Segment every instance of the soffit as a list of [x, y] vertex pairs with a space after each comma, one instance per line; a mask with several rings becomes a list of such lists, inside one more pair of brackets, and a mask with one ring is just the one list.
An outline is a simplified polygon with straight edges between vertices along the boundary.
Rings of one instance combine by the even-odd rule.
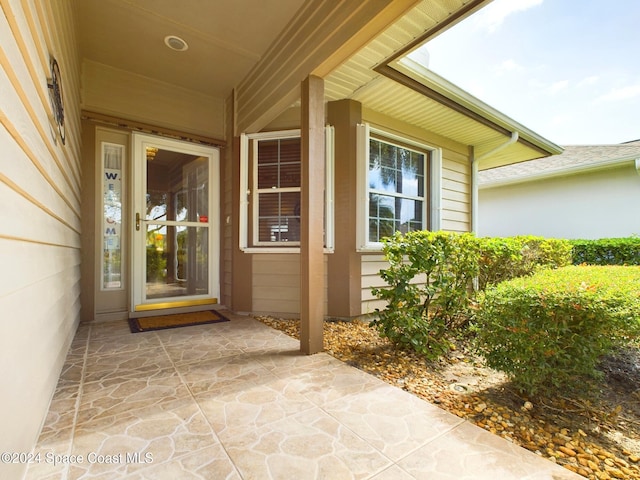
[[[304, 2], [304, 0], [184, 0], [75, 0], [75, 10], [81, 56], [85, 59], [215, 97], [226, 98], [232, 90], [257, 62]], [[181, 52], [171, 50], [164, 45], [166, 35], [177, 35], [189, 44], [188, 50]]]
[[421, 2], [409, 12], [379, 35], [365, 47], [325, 78], [325, 94], [328, 100], [335, 100], [343, 98], [349, 98], [360, 88], [366, 86], [380, 75], [374, 69], [428, 31], [436, 27], [453, 13], [471, 2], [463, 0], [434, 0]]
[[[375, 70], [386, 65], [389, 59], [398, 57], [399, 52], [405, 55], [406, 48], [420, 40], [426, 41], [425, 35], [442, 31], [441, 25], [450, 22], [452, 17], [456, 19], [451, 25], [473, 12], [457, 13], [470, 9], [474, 11], [489, 2], [475, 2], [471, 0], [423, 0], [407, 14], [384, 31], [364, 48], [325, 78], [325, 95], [329, 101], [347, 98], [359, 101], [368, 108], [466, 145], [474, 146], [477, 157], [509, 141], [511, 131], [518, 130], [522, 140], [484, 159], [480, 167], [484, 169], [519, 161], [528, 160], [552, 153], [559, 153], [560, 149], [514, 121], [478, 101], [472, 105], [472, 112], [483, 118], [479, 121], [396, 81]], [[423, 80], [418, 74], [412, 77], [419, 83]], [[451, 97], [456, 104], [459, 99]], [[433, 86], [433, 82], [423, 84]], [[494, 114], [498, 114], [498, 122]]]

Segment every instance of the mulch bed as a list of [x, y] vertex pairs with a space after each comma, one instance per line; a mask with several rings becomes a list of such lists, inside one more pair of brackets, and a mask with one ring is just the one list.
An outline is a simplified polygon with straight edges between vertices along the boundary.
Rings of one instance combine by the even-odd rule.
[[[325, 351], [336, 358], [437, 405], [450, 412], [590, 479], [627, 479], [640, 480], [640, 348], [631, 347], [612, 357], [603, 360], [601, 368], [606, 376], [602, 382], [587, 384], [589, 394], [573, 395], [566, 391], [554, 398], [523, 398], [514, 391], [504, 375], [485, 366], [464, 341], [454, 341], [454, 348], [440, 360], [431, 362], [414, 352], [399, 349], [378, 335], [377, 331], [361, 321], [325, 321], [324, 326]], [[299, 339], [299, 320], [259, 316], [257, 320]]]

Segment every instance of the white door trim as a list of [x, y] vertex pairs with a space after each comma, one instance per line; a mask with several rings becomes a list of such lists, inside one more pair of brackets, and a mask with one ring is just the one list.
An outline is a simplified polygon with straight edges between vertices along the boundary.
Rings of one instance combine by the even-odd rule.
[[[132, 208], [130, 212], [131, 238], [130, 250], [132, 254], [131, 269], [131, 281], [130, 312], [164, 308], [171, 308], [202, 304], [217, 303], [220, 293], [220, 204], [220, 153], [218, 148], [146, 134], [134, 133], [132, 137], [131, 188]], [[146, 274], [145, 270], [146, 254], [146, 222], [144, 218], [146, 210], [145, 186], [147, 181], [146, 150], [147, 145], [209, 158], [209, 181], [210, 189], [208, 213], [209, 241], [208, 249], [209, 291], [207, 295], [182, 296], [169, 299], [146, 299]], [[140, 216], [139, 229], [136, 228], [136, 213]]]

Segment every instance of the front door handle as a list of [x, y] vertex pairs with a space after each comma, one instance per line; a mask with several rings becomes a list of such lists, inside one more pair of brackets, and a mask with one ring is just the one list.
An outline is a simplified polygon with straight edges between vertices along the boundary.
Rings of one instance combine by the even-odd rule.
[[136, 219], [135, 223], [136, 227], [136, 231], [139, 231], [140, 229], [140, 215], [137, 211], [136, 214]]

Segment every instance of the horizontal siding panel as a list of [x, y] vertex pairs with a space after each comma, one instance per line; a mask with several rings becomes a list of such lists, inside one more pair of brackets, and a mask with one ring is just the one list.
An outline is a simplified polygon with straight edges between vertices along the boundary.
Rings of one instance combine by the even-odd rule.
[[292, 275], [282, 275], [278, 274], [277, 276], [272, 272], [268, 274], [258, 274], [254, 272], [253, 275], [253, 286], [273, 285], [275, 279], [277, 282], [277, 284], [286, 287], [294, 287], [299, 289], [300, 285], [300, 274]]
[[[2, 1], [0, 20], [0, 186], [0, 201], [3, 206], [3, 220], [0, 226], [0, 261], [6, 271], [0, 282], [0, 310], [4, 321], [0, 323], [0, 365], [16, 367], [3, 370], [3, 389], [12, 394], [0, 396], [0, 421], [3, 431], [0, 441], [0, 451], [31, 451], [38, 437], [65, 358], [80, 318], [80, 191], [79, 120], [80, 116], [79, 99], [78, 53], [75, 44], [72, 5], [65, 1], [28, 1]], [[62, 145], [50, 120], [52, 110], [47, 83], [50, 53], [55, 54], [62, 73], [65, 107], [66, 145]], [[22, 478], [26, 465], [15, 471], [12, 466], [0, 465], [0, 478]]]
[[[53, 275], [42, 278], [0, 298], [0, 312], [13, 312], [10, 321], [0, 322], [0, 365], [19, 365], [20, 368], [6, 370], [2, 373], [9, 376], [15, 376], [11, 395], [4, 395], [3, 403], [14, 401], [30, 402], [35, 396], [31, 389], [38, 388], [39, 382], [24, 379], [38, 379], [42, 376], [39, 372], [43, 364], [48, 366], [61, 364], [65, 357], [79, 318], [79, 306], [80, 283], [78, 263], [80, 255], [76, 255], [76, 263], [70, 263], [68, 268]], [[21, 357], [26, 351], [30, 358], [37, 358], [39, 362], [27, 361], [16, 364], [15, 359]], [[24, 409], [25, 405], [18, 405], [9, 412], [18, 412]], [[41, 405], [34, 411], [45, 412], [48, 405]], [[20, 326], [21, 335], [15, 335], [16, 324]], [[37, 400], [48, 403], [50, 394], [45, 397]], [[3, 429], [7, 426], [3, 420]], [[6, 377], [2, 380], [6, 383]]]
[[[0, 97], [0, 110], [4, 115], [0, 117], [0, 121], [8, 131], [3, 135], [2, 146], [5, 152], [5, 145], [14, 144], [13, 151], [20, 149], [34, 166], [39, 175], [43, 176], [50, 185], [79, 217], [79, 186], [72, 188], [67, 179], [58, 168], [56, 164], [52, 159], [38, 132], [34, 131], [30, 117], [23, 107], [20, 98], [13, 93], [13, 88], [4, 71], [0, 69], [0, 89], [3, 93]], [[16, 145], [16, 141], [21, 142], [20, 146]], [[9, 160], [5, 156], [4, 161]]]
[[443, 158], [443, 169], [448, 171], [452, 171], [464, 174], [468, 176], [470, 175], [470, 165], [468, 162], [467, 158], [461, 155], [455, 155], [461, 159], [459, 161], [451, 158]]
[[362, 277], [361, 282], [361, 286], [363, 290], [367, 290], [374, 287], [379, 287], [386, 286], [386, 282], [378, 275], [368, 275]]
[[[252, 254], [252, 265], [252, 310], [256, 312], [265, 312], [300, 315], [300, 255], [296, 253], [288, 254], [269, 253], [267, 254]], [[327, 265], [327, 257], [325, 254], [324, 258], [325, 274], [324, 297], [324, 307], [325, 315], [328, 310], [327, 304], [328, 300], [328, 291], [326, 279]]]
[[388, 268], [390, 264], [385, 260], [383, 255], [379, 254], [366, 254], [361, 256], [361, 314], [373, 313], [376, 308], [383, 308], [387, 304], [377, 299], [371, 292], [371, 287], [384, 287], [386, 284], [379, 274], [380, 270]]
[[[5, 451], [19, 448], [23, 451], [30, 451], [35, 443], [49, 407], [50, 400], [79, 321], [79, 301], [80, 285], [78, 264], [81, 257], [76, 250], [75, 262], [70, 262], [67, 269], [50, 276], [42, 271], [38, 280], [22, 288], [0, 296], [0, 308], [4, 321], [0, 322], [0, 365], [6, 366], [3, 371], [3, 389], [12, 393], [1, 397], [0, 401], [3, 435], [0, 439], [0, 447]], [[0, 477], [5, 478], [20, 478], [7, 473], [6, 466], [0, 465]], [[32, 263], [32, 271], [38, 269]], [[41, 246], [44, 252], [49, 247]], [[28, 263], [21, 268], [29, 268]]]
[[300, 313], [300, 267], [299, 254], [253, 254], [252, 259], [252, 302], [254, 311], [261, 312]]
[[[8, 293], [17, 291], [28, 287], [50, 276], [69, 276], [79, 282], [79, 272], [72, 270], [80, 265], [80, 255], [79, 250], [34, 243], [17, 241], [4, 238], [0, 238], [0, 261], [5, 272], [11, 272], [11, 274], [0, 276], [0, 292]], [[66, 277], [63, 283], [67, 283]]]
[[471, 163], [469, 159], [468, 152], [462, 153], [447, 149], [442, 154], [442, 166], [451, 170], [454, 170], [458, 172], [469, 172], [471, 168]]
[[464, 172], [459, 172], [444, 168], [442, 173], [443, 179], [445, 179], [465, 184], [469, 184], [469, 175]]
[[[380, 275], [368, 275], [362, 277], [361, 285], [363, 290], [369, 290], [374, 287], [387, 287], [388, 285], [382, 278]], [[425, 274], [421, 274], [415, 276], [410, 283], [413, 284], [423, 284], [426, 282], [426, 278]], [[381, 268], [388, 268], [388, 264]]]
[[461, 221], [453, 220], [449, 218], [443, 218], [442, 227], [443, 230], [455, 232], [470, 232], [470, 225], [469, 221]]
[[17, 185], [30, 197], [35, 204], [40, 204], [41, 208], [45, 208], [60, 218], [78, 232], [80, 232], [80, 217], [70, 209], [61, 196], [54, 190], [52, 186], [40, 173], [24, 153], [12, 140], [6, 130], [0, 128], [0, 148], [3, 153], [4, 160], [0, 174], [0, 181]]
[[470, 212], [470, 206], [468, 202], [459, 201], [455, 200], [447, 199], [443, 199], [442, 204], [442, 209], [448, 211], [452, 211], [461, 212], [467, 214]]
[[271, 299], [255, 299], [252, 308], [253, 312], [258, 313], [286, 314], [299, 316], [300, 312], [300, 305], [299, 300]]
[[300, 293], [300, 287], [292, 287], [280, 285], [278, 280], [278, 285], [253, 286], [253, 296], [254, 300], [267, 299], [281, 299], [286, 300], [295, 299], [299, 299]]
[[363, 301], [361, 305], [362, 305], [361, 310], [361, 315], [370, 315], [375, 313], [376, 309], [383, 310], [386, 308], [386, 302], [377, 299], [375, 300]]
[[[8, 122], [16, 131], [48, 176], [52, 178], [54, 184], [70, 194], [70, 201], [77, 206], [80, 196], [79, 176], [72, 169], [64, 155], [64, 151], [54, 146], [56, 132], [50, 124], [48, 113], [50, 109], [44, 81], [50, 74], [39, 70], [39, 77], [35, 81], [42, 80], [37, 85], [40, 90], [36, 90], [33, 79], [17, 45], [11, 37], [10, 27], [4, 22], [5, 18], [3, 15], [0, 19], [0, 38], [7, 58], [0, 57], [0, 62], [3, 67], [0, 71], [0, 91], [4, 92], [0, 98], [0, 109], [7, 117], [2, 123]], [[70, 105], [65, 105], [65, 115]], [[47, 103], [40, 103], [43, 98]]]
[[363, 254], [361, 257], [361, 273], [362, 277], [370, 275], [378, 275], [381, 268], [385, 268], [388, 266], [388, 262], [387, 262], [382, 254], [378, 254], [372, 255]]
[[75, 248], [80, 248], [80, 238], [77, 231], [74, 231], [11, 189], [5, 184], [0, 182], [0, 200], [3, 205], [11, 205], [11, 208], [4, 208], [3, 222], [0, 222], [0, 236], [10, 238], [18, 238], [35, 242], [64, 246]]
[[442, 189], [442, 200], [448, 200], [462, 202], [470, 202], [470, 195], [467, 193], [454, 190], [446, 189]]
[[446, 178], [442, 178], [442, 190], [451, 190], [461, 192], [468, 194], [470, 193], [470, 184], [456, 181]]
[[298, 254], [253, 254], [253, 274], [265, 274], [273, 276], [280, 275], [300, 275], [300, 262]]
[[[35, 21], [39, 20], [37, 8], [28, 8], [24, 13], [29, 19], [22, 31], [27, 39], [27, 45], [34, 53], [30, 55], [36, 83], [39, 93], [46, 110], [46, 114], [43, 118], [44, 131], [49, 134], [48, 123], [48, 117], [53, 117], [53, 110], [50, 105], [48, 88], [39, 80], [43, 77], [41, 71], [50, 72], [48, 52], [54, 52], [61, 71], [63, 87], [65, 108], [65, 127], [66, 147], [58, 146], [60, 168], [68, 172], [70, 179], [75, 186], [81, 186], [80, 137], [75, 133], [80, 131], [80, 80], [79, 64], [76, 59], [58, 55], [59, 51], [69, 51], [75, 48], [76, 39], [74, 33], [73, 5], [69, 2], [59, 2], [55, 9], [52, 2], [44, 2], [50, 15], [61, 28], [53, 31], [47, 30], [53, 38], [48, 42], [44, 38], [42, 31], [37, 28]], [[53, 44], [63, 45], [61, 49], [49, 48]], [[26, 6], [24, 0], [21, 5]], [[56, 141], [52, 140], [54, 146]]]
[[468, 222], [469, 220], [469, 216], [468, 212], [463, 212], [451, 210], [443, 210], [442, 214], [443, 218], [443, 221]]
[[[372, 300], [377, 300], [377, 296], [376, 296], [371, 293], [371, 289], [363, 289], [362, 292], [362, 301], [364, 302]], [[380, 285], [383, 286], [385, 285]]]

